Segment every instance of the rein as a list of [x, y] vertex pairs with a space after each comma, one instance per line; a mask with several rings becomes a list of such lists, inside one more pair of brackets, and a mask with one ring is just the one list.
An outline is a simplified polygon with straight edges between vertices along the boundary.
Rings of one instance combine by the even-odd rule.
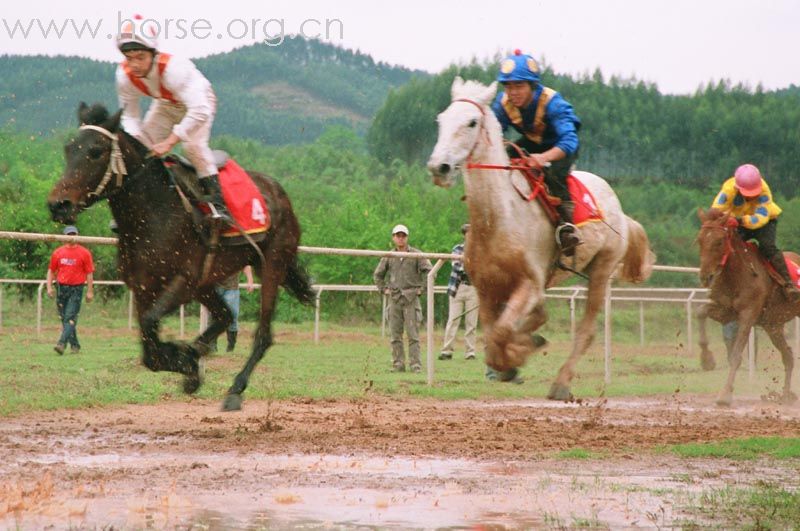
[[117, 187], [121, 187], [124, 177], [128, 174], [120, 147], [118, 134], [113, 133], [102, 127], [88, 124], [84, 124], [79, 127], [79, 130], [92, 130], [100, 133], [111, 140], [112, 145], [109, 164], [103, 178], [94, 191], [88, 194], [100, 197], [113, 175], [117, 175], [117, 179], [116, 183]]

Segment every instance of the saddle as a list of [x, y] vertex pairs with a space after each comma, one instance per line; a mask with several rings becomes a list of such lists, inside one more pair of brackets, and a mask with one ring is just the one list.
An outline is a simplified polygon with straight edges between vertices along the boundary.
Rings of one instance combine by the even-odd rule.
[[[551, 221], [555, 226], [560, 218], [557, 208], [562, 202], [559, 197], [551, 195], [544, 180], [544, 171], [531, 166], [526, 159], [514, 158], [511, 162], [511, 167], [520, 171], [530, 187], [530, 192], [525, 192], [515, 185], [514, 186], [518, 193], [527, 201], [538, 200]], [[573, 206], [573, 223], [578, 227], [589, 222], [602, 221], [604, 216], [592, 194], [580, 180], [570, 174], [566, 180]]]
[[[183, 155], [171, 154], [164, 158], [165, 165], [179, 194], [186, 210], [191, 214], [195, 228], [210, 248], [218, 245], [233, 246], [256, 243], [263, 240], [270, 225], [269, 211], [257, 188], [250, 178], [224, 150], [212, 151], [226, 203], [233, 216], [233, 224], [221, 227], [219, 223], [209, 218], [207, 200], [200, 187], [195, 167]], [[255, 215], [256, 209], [260, 215]]]

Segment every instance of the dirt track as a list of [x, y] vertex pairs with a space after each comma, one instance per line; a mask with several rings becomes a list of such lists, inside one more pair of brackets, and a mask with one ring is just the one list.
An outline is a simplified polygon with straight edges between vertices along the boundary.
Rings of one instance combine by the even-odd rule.
[[[542, 400], [499, 402], [398, 400], [261, 402], [249, 399], [242, 413], [222, 414], [216, 401], [166, 402], [159, 405], [42, 413], [4, 420], [0, 434], [0, 527], [40, 528], [51, 523], [57, 527], [190, 528], [201, 529], [364, 526], [433, 528], [490, 525], [512, 528], [572, 526], [587, 522], [612, 526], [667, 526], [680, 516], [678, 507], [658, 492], [673, 489], [677, 492], [733, 483], [747, 484], [763, 476], [792, 486], [800, 482], [797, 472], [761, 462], [733, 463], [726, 460], [685, 460], [644, 451], [661, 445], [769, 435], [800, 437], [800, 406], [784, 406], [739, 397], [731, 410], [714, 408], [711, 396], [676, 397], [598, 400], [565, 405]], [[604, 455], [604, 459], [557, 459], [557, 451], [578, 448]]]

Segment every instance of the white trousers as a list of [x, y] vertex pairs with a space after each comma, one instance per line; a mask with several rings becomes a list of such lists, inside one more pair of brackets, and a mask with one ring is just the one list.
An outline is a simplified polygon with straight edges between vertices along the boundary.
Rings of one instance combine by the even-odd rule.
[[[145, 116], [139, 140], [149, 148], [165, 139], [172, 133], [173, 127], [181, 121], [187, 112], [184, 106], [167, 103], [160, 100], [154, 100]], [[181, 143], [186, 157], [196, 169], [200, 178], [214, 175], [218, 173], [209, 144], [210, 135], [214, 117], [213, 113], [204, 124], [192, 133], [191, 137]]]
[[449, 297], [449, 310], [448, 321], [446, 326], [444, 343], [441, 352], [453, 354], [456, 335], [463, 315], [465, 323], [465, 356], [475, 356], [476, 336], [478, 317], [478, 299], [477, 292], [474, 286], [460, 283], [455, 297]]

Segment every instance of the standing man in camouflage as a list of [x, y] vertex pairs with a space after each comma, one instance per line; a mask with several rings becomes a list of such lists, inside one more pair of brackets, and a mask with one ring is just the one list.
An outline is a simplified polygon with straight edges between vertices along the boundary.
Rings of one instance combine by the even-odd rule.
[[[412, 372], [421, 372], [421, 367], [418, 325], [423, 317], [420, 300], [427, 273], [431, 270], [432, 266], [429, 260], [422, 258], [384, 257], [380, 261], [373, 275], [374, 283], [382, 293], [389, 296], [388, 310], [393, 362], [392, 372], [404, 372], [406, 368], [402, 337], [404, 327], [408, 338], [409, 367]], [[421, 251], [408, 245], [408, 227], [398, 223], [392, 230], [392, 237], [395, 251], [417, 253]]]

